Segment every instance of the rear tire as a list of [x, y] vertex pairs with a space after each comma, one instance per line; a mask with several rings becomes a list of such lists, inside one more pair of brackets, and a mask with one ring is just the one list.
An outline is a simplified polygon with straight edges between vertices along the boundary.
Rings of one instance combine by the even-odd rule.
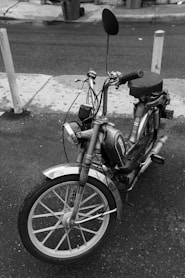
[[[145, 153], [146, 157], [147, 155], [153, 147], [157, 139], [158, 133], [158, 129], [155, 129], [155, 116], [153, 112], [150, 116], [150, 117], [147, 122], [146, 126], [143, 133], [143, 136], [148, 136], [149, 139], [147, 144], [146, 146]], [[159, 127], [159, 122], [158, 125]]]
[[[116, 220], [116, 212], [104, 215], [96, 219], [80, 224], [75, 224], [70, 227], [65, 226], [73, 208], [73, 203], [75, 196], [76, 189], [78, 185], [79, 175], [67, 175], [53, 180], [45, 179], [41, 185], [35, 187], [31, 193], [26, 198], [20, 210], [18, 218], [18, 228], [20, 236], [24, 246], [32, 255], [41, 260], [55, 264], [76, 262], [83, 259], [88, 255], [92, 254], [102, 243], [112, 230]], [[108, 188], [99, 181], [89, 177], [85, 187], [77, 219], [79, 221], [103, 212], [115, 209], [116, 205], [112, 194]]]

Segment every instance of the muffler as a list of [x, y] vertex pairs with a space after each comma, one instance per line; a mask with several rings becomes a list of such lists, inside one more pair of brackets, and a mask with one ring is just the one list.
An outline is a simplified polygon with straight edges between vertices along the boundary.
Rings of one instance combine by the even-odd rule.
[[164, 136], [163, 136], [158, 140], [156, 144], [152, 149], [149, 154], [146, 160], [141, 165], [140, 174], [142, 174], [149, 166], [152, 162], [153, 161], [155, 161], [155, 158], [159, 160], [160, 161], [161, 159], [161, 164], [164, 163], [164, 159], [161, 157], [157, 156], [160, 151], [161, 150], [163, 146], [166, 142], [168, 138], [165, 134]]
[[135, 177], [132, 181], [129, 187], [126, 191], [128, 192], [132, 190], [134, 188], [135, 184], [142, 173], [147, 169], [154, 159], [153, 157], [155, 157], [156, 160], [163, 160], [163, 158], [158, 156], [157, 156], [163, 146], [166, 142], [168, 138], [166, 135], [164, 135], [158, 140], [156, 144], [149, 153], [147, 159], [142, 163], [140, 164], [141, 168]]

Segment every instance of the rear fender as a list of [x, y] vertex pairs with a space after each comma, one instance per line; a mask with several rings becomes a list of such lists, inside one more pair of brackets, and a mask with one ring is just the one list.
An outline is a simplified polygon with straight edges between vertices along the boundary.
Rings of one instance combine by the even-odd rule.
[[[120, 221], [122, 217], [122, 203], [121, 198], [119, 192], [117, 188], [110, 178], [103, 173], [99, 171], [96, 169], [90, 168], [89, 173], [88, 175], [91, 177], [100, 181], [106, 186], [108, 187], [110, 191], [111, 191], [116, 203], [117, 209], [117, 216]], [[73, 174], [79, 174], [79, 167], [78, 165], [73, 163], [68, 163], [70, 164], [60, 164], [47, 169], [43, 171], [43, 174], [48, 178], [53, 180], [54, 179], [63, 176]]]

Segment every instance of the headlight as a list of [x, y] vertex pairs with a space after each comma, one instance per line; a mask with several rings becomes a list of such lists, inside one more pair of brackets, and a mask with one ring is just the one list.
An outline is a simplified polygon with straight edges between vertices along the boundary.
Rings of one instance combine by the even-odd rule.
[[76, 133], [81, 131], [81, 129], [80, 125], [76, 122], [71, 122], [69, 123], [65, 123], [64, 125], [64, 129], [66, 132], [67, 137], [68, 141], [74, 144], [78, 144], [79, 142], [77, 136], [76, 138]]

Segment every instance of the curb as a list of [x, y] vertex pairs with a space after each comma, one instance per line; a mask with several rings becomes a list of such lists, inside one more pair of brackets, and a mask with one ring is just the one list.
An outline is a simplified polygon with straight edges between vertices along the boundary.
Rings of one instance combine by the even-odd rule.
[[[73, 101], [75, 101], [70, 111], [72, 113], [78, 113], [79, 106], [86, 100], [86, 90], [81, 91], [81, 83], [76, 83], [74, 79], [84, 79], [84, 75], [65, 75], [53, 77], [54, 76], [39, 74], [17, 74], [17, 80], [20, 98], [22, 103], [23, 109], [27, 109], [34, 113], [66, 113], [69, 109]], [[131, 96], [129, 94], [129, 90], [127, 86], [123, 84], [118, 90], [113, 87], [110, 88], [108, 102], [108, 115], [115, 117], [128, 117], [132, 115], [133, 109], [133, 104], [136, 100]], [[164, 89], [168, 89], [171, 97], [171, 102], [168, 108], [174, 110], [174, 118], [185, 117], [185, 97], [184, 95], [185, 79], [164, 79]], [[0, 96], [0, 111], [6, 111], [12, 109], [12, 103], [7, 78], [5, 73], [0, 73], [1, 89], [2, 93]], [[97, 77], [95, 88], [98, 92], [101, 88], [105, 77]]]
[[[123, 17], [117, 16], [117, 18], [119, 22], [132, 23], [141, 22], [139, 23], [146, 22], [153, 23], [151, 22], [166, 23], [185, 23], [185, 15], [180, 14], [178, 15], [169, 15], [164, 17], [163, 15], [157, 16], [144, 16], [146, 17], [140, 16], [136, 17], [126, 16]], [[73, 20], [69, 20], [65, 21], [64, 19], [56, 19], [58, 18], [52, 19], [39, 19], [41, 18], [35, 19], [27, 19], [29, 18], [22, 19], [10, 17], [6, 17], [0, 16], [0, 21], [13, 21], [22, 23], [27, 22], [34, 23], [32, 22], [38, 23], [36, 22], [43, 23], [59, 22], [76, 23], [83, 23], [88, 22], [86, 23], [95, 22], [99, 22], [102, 20], [97, 18], [89, 19], [84, 19], [86, 20], [81, 19]]]
[[[112, 10], [120, 22], [171, 22], [175, 23], [180, 22], [185, 22], [185, 11], [180, 13], [178, 9], [175, 8], [175, 11], [172, 12], [169, 7], [163, 8], [163, 10], [159, 9], [158, 6], [152, 6], [148, 9], [144, 7], [140, 9], [132, 9], [130, 10], [123, 7], [116, 6], [110, 5], [97, 5], [81, 3], [81, 7], [85, 7], [85, 15], [76, 20], [72, 20], [66, 21], [64, 20], [61, 7], [57, 8], [53, 6], [51, 7], [54, 8], [53, 12], [49, 11], [48, 6], [46, 10], [45, 8], [45, 13], [41, 14], [34, 14], [38, 7], [30, 6], [30, 11], [28, 4], [24, 5], [24, 2], [18, 7], [19, 2], [17, 2], [13, 5], [11, 5], [4, 9], [0, 10], [0, 20], [11, 21], [15, 20], [19, 21], [28, 22], [76, 22], [80, 23], [87, 22], [96, 22], [101, 21], [101, 16], [103, 8], [108, 8]], [[32, 7], [34, 13], [30, 12]], [[14, 11], [11, 11], [11, 8], [15, 8]], [[40, 10], [42, 5], [38, 5]], [[7, 14], [9, 11], [9, 15]]]

